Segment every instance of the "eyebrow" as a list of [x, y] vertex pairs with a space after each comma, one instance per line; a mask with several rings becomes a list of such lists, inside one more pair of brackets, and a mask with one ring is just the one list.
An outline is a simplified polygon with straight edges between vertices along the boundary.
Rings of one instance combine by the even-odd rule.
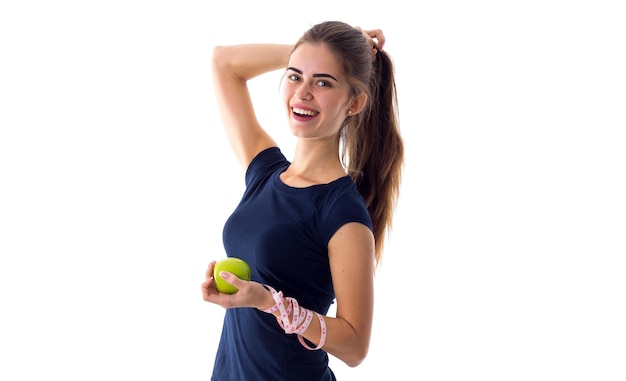
[[[336, 81], [339, 82], [335, 77], [329, 74], [321, 73], [317, 74], [313, 74], [313, 77], [316, 78], [331, 78]], [[293, 67], [288, 67], [287, 70], [289, 70], [297, 72], [298, 74], [302, 74], [304, 73], [300, 70]]]

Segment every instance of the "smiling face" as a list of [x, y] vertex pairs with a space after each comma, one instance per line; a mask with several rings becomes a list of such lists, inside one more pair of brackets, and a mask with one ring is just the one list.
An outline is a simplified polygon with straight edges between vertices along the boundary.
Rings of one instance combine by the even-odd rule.
[[336, 139], [343, 123], [351, 107], [350, 87], [343, 77], [341, 68], [334, 54], [323, 44], [304, 43], [297, 47], [291, 55], [283, 83], [283, 100], [287, 109], [289, 125], [294, 135], [301, 138]]

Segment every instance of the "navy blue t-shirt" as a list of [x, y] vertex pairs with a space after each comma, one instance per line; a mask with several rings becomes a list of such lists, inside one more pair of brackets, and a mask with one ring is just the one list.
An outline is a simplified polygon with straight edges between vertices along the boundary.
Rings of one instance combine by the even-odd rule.
[[[287, 297], [293, 297], [304, 307], [325, 315], [335, 298], [328, 259], [328, 243], [335, 232], [343, 225], [350, 222], [359, 222], [372, 229], [372, 223], [363, 199], [350, 178], [346, 176], [329, 183], [300, 188], [289, 187], [278, 177], [290, 164], [278, 148], [274, 146], [259, 153], [250, 164], [245, 176], [246, 188], [241, 201], [224, 226], [223, 240], [227, 256], [244, 259], [251, 267], [253, 281], [269, 285]], [[212, 381], [324, 381], [336, 380], [328, 365], [328, 354], [322, 350], [309, 350], [303, 347], [295, 334], [285, 334], [273, 315], [251, 308], [235, 308], [226, 310], [221, 338], [215, 360]], [[314, 348], [315, 343], [307, 343]]]

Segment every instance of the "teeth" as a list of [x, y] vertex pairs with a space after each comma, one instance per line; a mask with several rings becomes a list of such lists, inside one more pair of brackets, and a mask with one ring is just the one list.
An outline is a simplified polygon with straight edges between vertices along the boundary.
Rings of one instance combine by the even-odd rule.
[[293, 108], [293, 112], [301, 115], [312, 116], [318, 115], [317, 114], [317, 112], [310, 110], [306, 110], [297, 108]]

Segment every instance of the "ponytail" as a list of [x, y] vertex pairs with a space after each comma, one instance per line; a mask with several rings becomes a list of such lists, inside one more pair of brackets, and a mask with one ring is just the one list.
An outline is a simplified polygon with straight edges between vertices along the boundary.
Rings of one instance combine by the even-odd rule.
[[392, 60], [385, 51], [378, 51], [373, 64], [370, 82], [370, 94], [369, 109], [350, 120], [344, 133], [344, 162], [349, 163], [348, 173], [355, 183], [359, 191], [364, 198], [373, 223], [376, 246], [376, 265], [381, 262], [384, 244], [392, 226], [393, 214], [398, 201], [404, 155], [403, 141], [399, 133], [397, 95]]

